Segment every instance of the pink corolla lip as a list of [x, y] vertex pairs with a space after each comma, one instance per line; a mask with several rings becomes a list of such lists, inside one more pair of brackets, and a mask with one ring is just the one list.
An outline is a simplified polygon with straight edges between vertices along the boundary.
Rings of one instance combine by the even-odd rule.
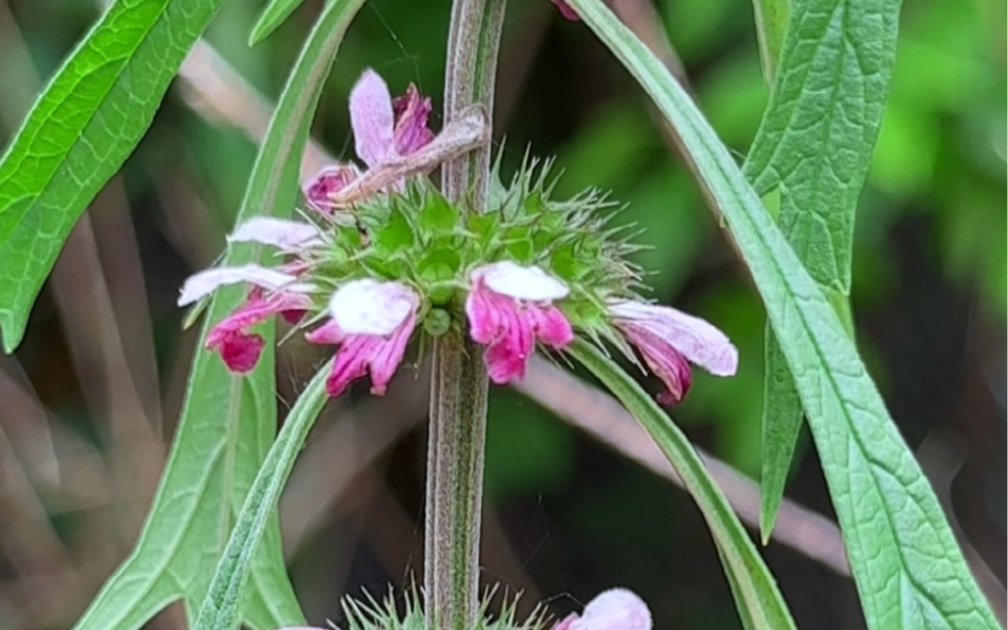
[[419, 150], [431, 142], [435, 136], [428, 126], [428, 119], [432, 109], [431, 98], [422, 96], [414, 84], [410, 83], [407, 87], [405, 94], [396, 98], [392, 102], [394, 115], [393, 148], [398, 155], [403, 156], [411, 154]]
[[568, 3], [563, 0], [550, 0], [558, 9], [564, 18], [570, 21], [580, 21], [580, 17]]
[[692, 382], [691, 362], [718, 376], [731, 376], [737, 371], [738, 351], [723, 332], [704, 320], [668, 307], [627, 300], [616, 300], [609, 303], [609, 311], [616, 326], [638, 350], [653, 373], [661, 379], [667, 390], [658, 396], [662, 404], [675, 405], [685, 396]]
[[[207, 333], [206, 348], [218, 351], [229, 370], [239, 373], [246, 373], [254, 368], [263, 349], [264, 339], [249, 329], [278, 313], [290, 322], [297, 322], [313, 304], [310, 294], [316, 287], [299, 280], [300, 264], [296, 262], [276, 269], [253, 264], [207, 269], [192, 275], [183, 284], [178, 301], [180, 307], [199, 301], [224, 286], [236, 284], [252, 285], [252, 289], [244, 302], [225, 318], [213, 325]], [[319, 237], [313, 226], [290, 221], [268, 218], [256, 218], [241, 224], [229, 238], [230, 242], [256, 242], [295, 252], [318, 241]]]
[[302, 191], [305, 198], [313, 208], [325, 214], [331, 214], [334, 208], [330, 198], [334, 195], [348, 186], [361, 176], [361, 170], [354, 164], [345, 162], [340, 162], [335, 164], [324, 167], [302, 186]]
[[472, 286], [465, 305], [472, 340], [488, 346], [483, 357], [490, 379], [497, 384], [503, 384], [524, 377], [527, 362], [534, 350], [537, 340], [555, 349], [561, 349], [573, 341], [573, 331], [567, 317], [551, 303], [566, 296], [569, 291], [564, 284], [537, 267], [525, 267], [509, 261], [502, 261], [477, 268], [470, 275]]
[[574, 613], [565, 618], [554, 626], [552, 630], [652, 630], [652, 618], [649, 608], [641, 598], [630, 590], [622, 588], [615, 588], [602, 592], [586, 605], [581, 615]]
[[366, 69], [351, 90], [349, 104], [351, 125], [353, 130], [356, 155], [370, 168], [375, 168], [393, 151], [395, 119], [391, 96], [386, 83], [374, 70]]
[[380, 282], [369, 279], [350, 281], [335, 292], [329, 302], [330, 321], [305, 336], [310, 343], [340, 344], [326, 385], [329, 396], [338, 396], [354, 381], [370, 373], [372, 385], [371, 392], [375, 395], [383, 395], [389, 382], [403, 359], [408, 343], [416, 324], [416, 310], [419, 304], [419, 297], [410, 287], [398, 282]]
[[[373, 69], [366, 69], [351, 90], [349, 101], [351, 125], [354, 136], [356, 153], [369, 169], [378, 169], [384, 164], [414, 153], [429, 144], [436, 137], [427, 124], [432, 108], [430, 99], [421, 95], [415, 85], [410, 84], [404, 95], [393, 99], [385, 82]], [[302, 186], [305, 197], [313, 207], [328, 213], [335, 208], [331, 198], [361, 177], [361, 171], [351, 163], [338, 163], [323, 169]]]
[[350, 116], [355, 139], [355, 149], [358, 156], [370, 168], [376, 168], [390, 158], [408, 155], [418, 150], [433, 140], [435, 134], [426, 126], [431, 109], [430, 99], [422, 96], [413, 84], [409, 85], [405, 94], [393, 101], [386, 83], [373, 69], [366, 69], [350, 93]]
[[291, 292], [278, 292], [267, 295], [259, 288], [255, 288], [250, 293], [246, 301], [226, 317], [212, 327], [207, 334], [205, 347], [210, 350], [217, 350], [227, 367], [232, 371], [238, 373], [246, 373], [253, 369], [257, 362], [264, 346], [264, 338], [258, 334], [249, 332], [250, 328], [264, 321], [273, 315], [280, 314], [289, 320], [298, 320], [312, 304], [310, 297], [303, 294]]

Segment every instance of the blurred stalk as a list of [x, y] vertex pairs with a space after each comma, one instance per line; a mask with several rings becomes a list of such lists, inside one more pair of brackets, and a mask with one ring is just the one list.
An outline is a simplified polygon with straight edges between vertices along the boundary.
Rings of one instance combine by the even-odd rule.
[[[478, 617], [479, 556], [488, 380], [478, 349], [459, 328], [434, 341], [427, 468], [424, 589], [427, 627], [464, 630], [474, 627]], [[498, 53], [506, 0], [454, 0], [451, 13], [445, 81], [444, 120], [446, 124], [473, 104], [484, 107], [491, 122]], [[487, 145], [442, 166], [442, 190], [449, 199], [470, 211], [482, 212], [486, 203], [491, 149]]]

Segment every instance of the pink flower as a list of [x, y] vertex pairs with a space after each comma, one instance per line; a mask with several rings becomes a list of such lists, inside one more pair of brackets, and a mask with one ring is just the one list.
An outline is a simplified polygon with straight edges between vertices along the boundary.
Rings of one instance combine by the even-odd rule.
[[626, 300], [610, 301], [609, 310], [615, 324], [638, 350], [655, 375], [665, 384], [667, 390], [658, 396], [659, 401], [667, 405], [677, 404], [686, 394], [692, 381], [691, 362], [718, 376], [730, 376], [736, 372], [738, 360], [737, 350], [722, 332], [704, 320], [686, 314], [673, 308]]
[[558, 350], [572, 342], [573, 334], [570, 324], [561, 311], [552, 305], [553, 301], [565, 297], [568, 293], [567, 287], [537, 267], [523, 267], [508, 260], [478, 267], [471, 274], [472, 288], [467, 298], [465, 307], [470, 324], [470, 333], [473, 340], [488, 346], [483, 358], [491, 380], [500, 385], [524, 377], [527, 361], [534, 350], [536, 339]]
[[[314, 289], [312, 285], [300, 281], [298, 277], [300, 264], [295, 262], [276, 269], [250, 264], [241, 266], [214, 268], [199, 272], [187, 278], [181, 290], [178, 305], [183, 306], [199, 301], [223, 286], [234, 284], [247, 284], [253, 286], [246, 301], [209, 330], [206, 340], [207, 349], [218, 350], [227, 367], [234, 372], [245, 373], [253, 369], [263, 349], [264, 338], [248, 329], [279, 313], [289, 321], [296, 322], [313, 303], [309, 295]], [[265, 217], [257, 217], [240, 224], [228, 238], [228, 242], [254, 242], [278, 248], [286, 252], [296, 253], [303, 248], [322, 243], [315, 227], [308, 224]]]
[[369, 168], [375, 168], [391, 158], [405, 156], [418, 150], [430, 142], [434, 135], [427, 126], [427, 119], [431, 109], [430, 99], [421, 96], [414, 85], [409, 86], [405, 95], [393, 101], [385, 81], [375, 72], [369, 68], [362, 74], [350, 94], [350, 116], [355, 139], [355, 151]]
[[553, 630], [651, 630], [652, 626], [651, 614], [645, 602], [629, 589], [615, 588], [603, 592], [586, 605], [581, 616], [573, 613], [555, 625]]
[[575, 12], [573, 8], [563, 0], [551, 0], [556, 7], [557, 7], [564, 18], [570, 21], [580, 21], [579, 15]]
[[[371, 169], [376, 169], [385, 163], [416, 152], [431, 142], [435, 136], [426, 124], [432, 108], [430, 99], [422, 96], [413, 84], [409, 85], [404, 95], [393, 100], [384, 80], [374, 70], [366, 69], [350, 93], [349, 108], [357, 156]], [[316, 208], [327, 212], [333, 209], [331, 197], [362, 175], [355, 165], [348, 163], [338, 163], [323, 169], [303, 186], [305, 198]]]
[[419, 305], [419, 298], [413, 290], [399, 282], [379, 282], [369, 279], [350, 281], [334, 293], [329, 304], [330, 321], [305, 336], [310, 343], [341, 344], [326, 385], [329, 396], [339, 396], [349, 384], [370, 372], [373, 395], [384, 395], [387, 385], [404, 356], [406, 347], [416, 323], [416, 310]]
[[333, 205], [330, 199], [332, 195], [347, 187], [360, 176], [360, 171], [357, 166], [351, 163], [340, 162], [323, 168], [313, 178], [303, 185], [303, 193], [306, 199], [312, 207], [329, 215], [333, 210]]
[[434, 138], [434, 134], [428, 127], [428, 117], [432, 110], [431, 99], [421, 95], [414, 84], [409, 83], [405, 95], [395, 98], [392, 102], [395, 119], [393, 137], [393, 146], [398, 155], [403, 156], [411, 154], [429, 144]]
[[256, 287], [250, 292], [246, 301], [228, 316], [213, 326], [207, 334], [205, 347], [210, 350], [218, 350], [227, 367], [232, 371], [238, 373], [247, 373], [253, 369], [258, 360], [264, 345], [264, 339], [259, 334], [247, 332], [249, 328], [264, 321], [273, 315], [279, 314], [292, 323], [299, 321], [307, 309], [311, 307], [311, 299], [306, 295], [290, 291], [275, 292], [265, 297], [262, 288]]

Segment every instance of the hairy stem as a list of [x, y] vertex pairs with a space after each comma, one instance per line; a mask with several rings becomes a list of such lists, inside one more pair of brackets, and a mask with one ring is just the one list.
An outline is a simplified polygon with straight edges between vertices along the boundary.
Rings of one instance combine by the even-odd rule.
[[[446, 124], [472, 105], [481, 105], [486, 109], [488, 120], [493, 121], [493, 106], [499, 45], [505, 10], [506, 0], [454, 0], [449, 34], [445, 83], [444, 112]], [[466, 205], [478, 212], [483, 211], [485, 205], [491, 149], [489, 145], [478, 149], [457, 160], [445, 164], [442, 171], [442, 189], [449, 199], [467, 202]]]
[[[474, 627], [478, 616], [479, 551], [488, 383], [479, 348], [469, 340], [463, 329], [454, 329], [434, 342], [427, 469], [424, 584], [427, 627], [449, 630], [468, 630]], [[498, 51], [506, 0], [454, 0], [448, 41], [444, 114], [446, 126], [473, 105], [482, 106], [491, 122]], [[442, 190], [448, 198], [471, 211], [482, 212], [486, 205], [490, 159], [490, 146], [484, 146], [442, 166]]]
[[468, 630], [474, 626], [478, 612], [479, 549], [487, 398], [487, 379], [479, 351], [460, 333], [451, 333], [438, 339], [434, 347], [427, 475], [425, 539], [425, 591], [428, 628]]

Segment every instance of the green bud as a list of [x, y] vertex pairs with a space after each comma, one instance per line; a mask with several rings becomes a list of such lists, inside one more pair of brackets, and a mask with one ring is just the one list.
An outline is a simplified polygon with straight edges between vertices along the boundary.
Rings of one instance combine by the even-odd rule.
[[424, 329], [431, 337], [438, 337], [443, 335], [448, 332], [451, 326], [451, 316], [446, 310], [439, 308], [432, 308], [425, 316], [423, 322]]

